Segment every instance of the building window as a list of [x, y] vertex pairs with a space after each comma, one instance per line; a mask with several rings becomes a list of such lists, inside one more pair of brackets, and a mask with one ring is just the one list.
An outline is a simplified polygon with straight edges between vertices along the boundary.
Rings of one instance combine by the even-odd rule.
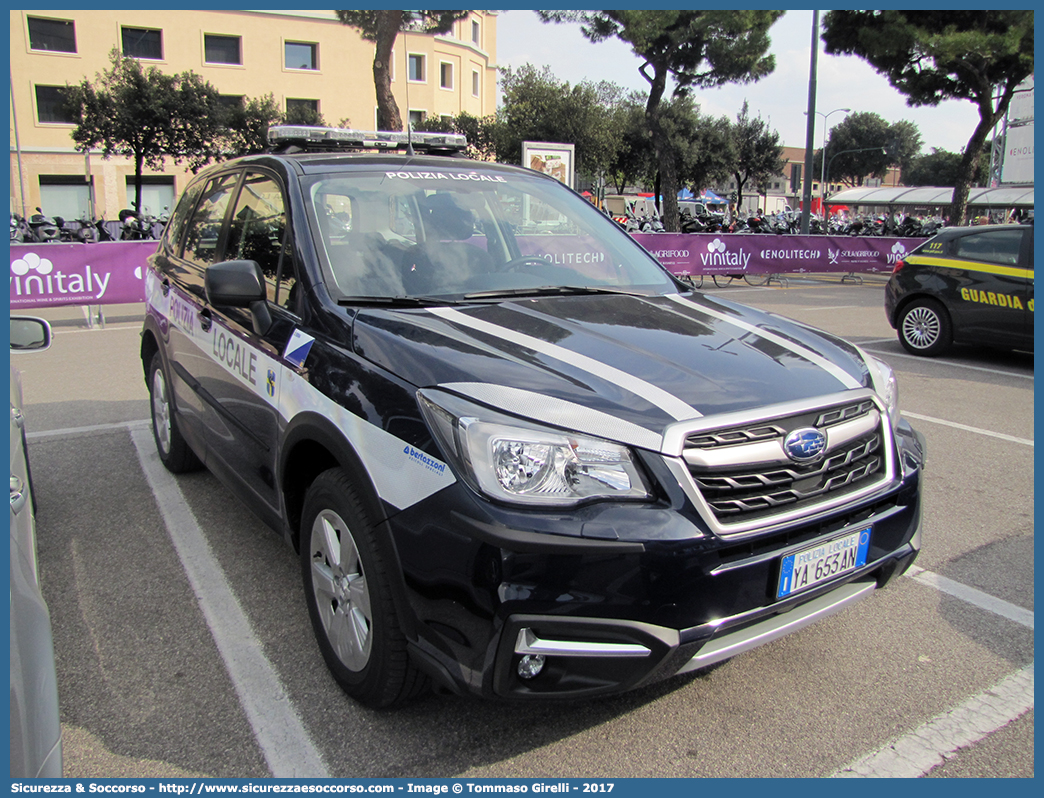
[[124, 56], [141, 59], [162, 60], [163, 56], [161, 30], [156, 30], [127, 27], [122, 27], [122, 51]]
[[31, 49], [54, 52], [77, 53], [74, 21], [27, 17]]
[[797, 192], [801, 191], [802, 171], [803, 164], [791, 164], [791, 175], [790, 179], [791, 187], [791, 191]]
[[79, 121], [66, 106], [64, 95], [65, 87], [36, 85], [35, 90], [38, 122], [49, 124], [75, 124]]
[[39, 175], [41, 207], [49, 217], [59, 216], [68, 221], [87, 219], [90, 215], [90, 186], [85, 175]]
[[288, 41], [285, 44], [285, 65], [287, 69], [294, 69], [317, 70], [318, 66], [317, 55], [318, 45], [311, 43], [292, 42]]
[[478, 22], [472, 19], [471, 28], [471, 39], [474, 44], [479, 45], [480, 43], [480, 26]]
[[420, 54], [410, 54], [408, 57], [408, 80], [417, 82], [421, 82], [425, 81], [425, 56]]
[[221, 64], [242, 64], [241, 49], [241, 41], [239, 37], [204, 34], [204, 59], [206, 63]]
[[245, 95], [237, 95], [219, 94], [217, 98], [218, 106], [223, 110], [229, 112], [244, 108]]
[[[173, 177], [153, 175], [149, 176], [142, 176], [141, 191], [141, 213], [153, 216], [167, 215], [174, 206], [175, 189]], [[136, 198], [135, 179], [133, 175], [127, 175], [126, 180], [127, 207], [133, 207]]]
[[476, 69], [472, 74], [472, 95], [476, 97], [480, 97], [480, 74]]
[[452, 63], [440, 62], [440, 87], [444, 89], [453, 89], [453, 67]]
[[409, 123], [412, 129], [423, 123], [426, 117], [426, 112], [424, 111], [411, 110], [409, 113]]
[[286, 103], [286, 124], [313, 125], [322, 125], [322, 119], [319, 110], [319, 101], [315, 99], [287, 98]]

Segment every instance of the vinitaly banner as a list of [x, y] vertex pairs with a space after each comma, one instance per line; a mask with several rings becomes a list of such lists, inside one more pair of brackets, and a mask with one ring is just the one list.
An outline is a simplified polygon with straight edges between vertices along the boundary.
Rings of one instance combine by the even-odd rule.
[[[895, 264], [925, 239], [915, 238], [774, 235], [758, 234], [693, 234], [647, 233], [632, 236], [672, 273], [681, 276], [843, 272], [871, 273], [892, 271]], [[143, 302], [146, 259], [156, 250], [157, 241], [52, 244], [15, 244], [10, 246], [10, 308], [17, 309], [75, 305], [106, 305]], [[572, 265], [582, 272], [596, 270], [607, 257], [601, 249], [581, 248], [586, 255], [563, 251], [562, 255], [548, 256], [544, 244], [545, 256]]]
[[66, 305], [104, 305], [145, 302], [144, 275], [147, 259], [156, 249], [158, 241], [130, 241], [124, 242], [21, 244], [12, 244], [10, 248], [10, 305], [11, 309], [51, 307]]
[[709, 234], [639, 233], [632, 236], [665, 267], [678, 276], [727, 274], [741, 276], [746, 273], [769, 274], [843, 272], [875, 273], [892, 271], [895, 264], [926, 239], [917, 238], [777, 235], [769, 234]]

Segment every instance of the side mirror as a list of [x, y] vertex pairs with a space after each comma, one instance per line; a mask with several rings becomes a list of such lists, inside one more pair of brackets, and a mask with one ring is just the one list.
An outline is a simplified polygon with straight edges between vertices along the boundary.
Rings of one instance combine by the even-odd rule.
[[204, 283], [207, 302], [216, 307], [233, 307], [250, 308], [254, 331], [259, 335], [265, 335], [271, 327], [272, 322], [267, 303], [267, 294], [264, 276], [259, 264], [252, 260], [234, 260], [214, 264], [206, 270]]
[[10, 351], [41, 351], [46, 349], [51, 345], [52, 333], [49, 323], [43, 319], [34, 317], [11, 316], [10, 321]]

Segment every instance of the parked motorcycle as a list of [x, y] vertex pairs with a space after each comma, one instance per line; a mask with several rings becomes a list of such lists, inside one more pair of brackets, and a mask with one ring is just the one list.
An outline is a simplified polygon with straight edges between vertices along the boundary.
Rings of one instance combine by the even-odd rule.
[[28, 221], [28, 227], [30, 235], [30, 240], [36, 243], [46, 243], [57, 242], [61, 240], [60, 229], [51, 218], [44, 215], [39, 207], [36, 208], [37, 213], [31, 215]]
[[120, 240], [148, 240], [153, 238], [152, 231], [153, 221], [146, 216], [130, 209], [122, 209], [119, 214], [119, 221], [121, 225]]

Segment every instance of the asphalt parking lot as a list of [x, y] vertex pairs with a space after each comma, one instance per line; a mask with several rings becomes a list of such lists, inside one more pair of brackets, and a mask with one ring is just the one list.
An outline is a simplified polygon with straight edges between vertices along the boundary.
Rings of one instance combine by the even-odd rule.
[[295, 554], [206, 472], [170, 478], [153, 453], [146, 388], [138, 355], [140, 306], [107, 308], [106, 324], [88, 328], [79, 308], [41, 312], [55, 324], [55, 342], [48, 352], [12, 358], [23, 375], [32, 472], [37, 493], [40, 568], [54, 627], [67, 776], [93, 777], [328, 775], [338, 777], [820, 777], [836, 775], [959, 777], [1028, 777], [1034, 775], [1033, 646], [1034, 544], [1033, 355], [961, 347], [942, 360], [907, 356], [884, 318], [882, 277], [855, 284], [825, 277], [793, 279], [785, 286], [706, 288], [841, 335], [888, 362], [898, 372], [901, 410], [928, 440], [923, 547], [914, 572], [840, 615], [707, 670], [622, 696], [583, 703], [508, 705], [436, 694], [394, 713], [365, 710], [344, 696], [329, 676], [312, 639]]

